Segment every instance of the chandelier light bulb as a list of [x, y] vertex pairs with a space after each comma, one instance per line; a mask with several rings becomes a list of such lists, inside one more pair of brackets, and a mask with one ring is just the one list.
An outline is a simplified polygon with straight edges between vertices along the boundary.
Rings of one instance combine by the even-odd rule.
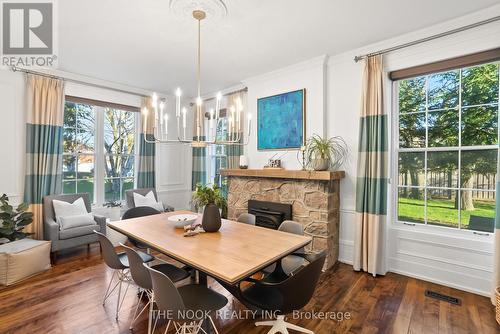
[[153, 107], [156, 107], [157, 105], [158, 97], [156, 93], [153, 93], [153, 102], [152, 100]]
[[177, 97], [181, 97], [182, 96], [182, 92], [180, 88], [177, 88], [175, 93]]
[[159, 107], [160, 105], [160, 110], [163, 112], [165, 106], [165, 102], [163, 101], [161, 101]]
[[218, 92], [216, 97], [218, 101], [221, 101], [222, 97], [222, 93], [220, 92]]
[[202, 105], [202, 101], [201, 97], [198, 96], [196, 100], [196, 102], [197, 106], [201, 106]]

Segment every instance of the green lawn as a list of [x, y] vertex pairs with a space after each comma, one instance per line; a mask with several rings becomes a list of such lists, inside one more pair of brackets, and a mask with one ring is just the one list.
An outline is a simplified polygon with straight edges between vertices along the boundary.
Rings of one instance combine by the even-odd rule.
[[[427, 220], [429, 224], [454, 227], [458, 227], [458, 210], [454, 208], [454, 200], [439, 199], [441, 200], [429, 200], [427, 207]], [[398, 219], [401, 221], [420, 223], [425, 223], [425, 214], [424, 201], [415, 199], [400, 197], [398, 208]], [[491, 220], [491, 225], [493, 229], [495, 213], [495, 205], [494, 201], [486, 201], [474, 200], [474, 210], [470, 211], [461, 210], [461, 228], [468, 229], [470, 217], [472, 215], [485, 218], [489, 222], [489, 217]]]

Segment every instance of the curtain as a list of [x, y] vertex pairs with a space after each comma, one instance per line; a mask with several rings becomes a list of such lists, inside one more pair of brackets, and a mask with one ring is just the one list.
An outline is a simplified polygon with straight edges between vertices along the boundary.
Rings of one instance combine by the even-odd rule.
[[[152, 140], [154, 139], [153, 130], [155, 120], [152, 105], [152, 99], [148, 97], [143, 99], [142, 107], [148, 109], [147, 115], [141, 114], [141, 126], [139, 140], [138, 172], [137, 173], [137, 188], [155, 188], [155, 154], [156, 148], [154, 143], [146, 143], [145, 138]], [[147, 119], [147, 128], [144, 127], [145, 116]]]
[[26, 149], [26, 161], [25, 180], [24, 201], [29, 205], [29, 209], [33, 214], [33, 223], [27, 226], [25, 231], [33, 234], [33, 239], [43, 239], [43, 229], [42, 200], [44, 196], [62, 193], [62, 157], [63, 145], [62, 129], [64, 114], [64, 81], [40, 76], [27, 75], [27, 94]]
[[500, 198], [499, 194], [500, 188], [500, 181], [498, 181], [496, 185], [496, 209], [495, 228], [494, 251], [494, 257], [493, 280], [491, 300], [494, 305], [496, 305], [496, 288], [500, 286]]
[[383, 240], [382, 232], [386, 221], [388, 173], [388, 160], [387, 156], [388, 140], [387, 116], [384, 112], [383, 99], [383, 68], [381, 55], [365, 59], [363, 72], [362, 91], [362, 104], [360, 122], [356, 191], [356, 218], [354, 248], [354, 259], [353, 266], [354, 270], [362, 270], [374, 274], [384, 274], [384, 267], [380, 260], [382, 254]]
[[[195, 190], [197, 184], [201, 184], [205, 185], [207, 182], [207, 168], [206, 163], [207, 147], [192, 147], [192, 190]], [[202, 105], [202, 116], [200, 122], [201, 126], [199, 140], [206, 140], [206, 136], [202, 135], [204, 132], [204, 121], [205, 109]], [[198, 140], [197, 131], [197, 124], [196, 119], [193, 118], [193, 140]], [[196, 115], [196, 110], [197, 106], [193, 106], [193, 114]]]

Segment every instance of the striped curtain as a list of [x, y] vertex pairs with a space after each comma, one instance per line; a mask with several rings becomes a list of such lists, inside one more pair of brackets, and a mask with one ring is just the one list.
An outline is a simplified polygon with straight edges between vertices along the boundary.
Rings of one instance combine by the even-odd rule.
[[[143, 99], [142, 105], [143, 109], [147, 107], [148, 111], [146, 116], [144, 116], [144, 112], [141, 116], [141, 127], [139, 139], [139, 154], [138, 161], [137, 184], [137, 188], [155, 188], [155, 150], [156, 148], [154, 143], [147, 143], [144, 139], [153, 140], [153, 136], [154, 114], [152, 106], [152, 99], [148, 97]], [[145, 117], [147, 118], [147, 128], [144, 127]]]
[[[201, 148], [193, 147], [192, 150], [192, 190], [195, 190], [197, 184], [207, 184], [207, 168], [206, 164], [207, 148], [205, 147]], [[196, 125], [198, 124], [194, 118], [193, 123], [193, 140], [198, 140]], [[203, 116], [201, 122], [200, 120], [201, 128], [200, 134], [204, 134], [204, 118]], [[201, 140], [206, 140], [206, 136], [202, 135], [198, 138]], [[197, 115], [196, 114], [196, 106], [193, 107], [193, 114]], [[206, 114], [205, 113], [204, 107], [202, 105], [202, 115]]]
[[61, 80], [38, 76], [27, 75], [27, 96], [26, 149], [26, 159], [25, 182], [24, 201], [29, 205], [29, 209], [34, 215], [33, 223], [26, 227], [25, 231], [33, 233], [33, 239], [43, 239], [42, 198], [47, 195], [58, 194], [62, 192], [62, 130], [64, 114], [64, 82]]
[[386, 220], [387, 202], [388, 166], [388, 123], [387, 116], [384, 112], [383, 99], [383, 68], [381, 55], [365, 59], [363, 73], [362, 110], [361, 110], [356, 189], [356, 218], [354, 248], [354, 257], [353, 268], [358, 271], [363, 270], [374, 275], [386, 273], [380, 260], [383, 244], [383, 231]]

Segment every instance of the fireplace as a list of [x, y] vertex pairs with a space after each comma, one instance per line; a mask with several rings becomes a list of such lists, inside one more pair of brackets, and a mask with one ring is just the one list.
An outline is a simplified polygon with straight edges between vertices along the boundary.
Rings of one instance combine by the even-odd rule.
[[256, 225], [272, 229], [278, 229], [282, 222], [286, 220], [292, 220], [292, 205], [265, 201], [249, 200], [248, 203], [248, 212], [256, 216]]

